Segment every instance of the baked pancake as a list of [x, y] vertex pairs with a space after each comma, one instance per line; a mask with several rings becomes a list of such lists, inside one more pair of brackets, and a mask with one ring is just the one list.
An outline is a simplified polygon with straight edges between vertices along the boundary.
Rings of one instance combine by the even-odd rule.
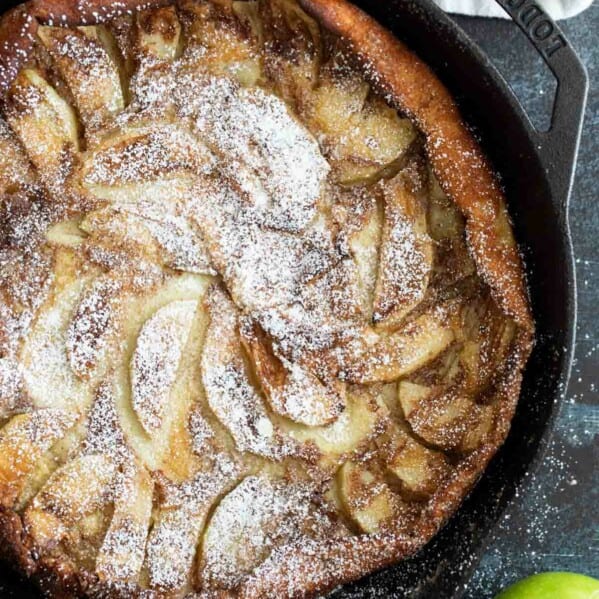
[[0, 87], [0, 534], [3, 555], [55, 597], [310, 597], [411, 555], [429, 541], [460, 504], [507, 435], [533, 339], [533, 327], [521, 262], [500, 186], [447, 91], [423, 63], [372, 19], [344, 0], [179, 0], [175, 2], [34, 0], [6, 14], [0, 24]]

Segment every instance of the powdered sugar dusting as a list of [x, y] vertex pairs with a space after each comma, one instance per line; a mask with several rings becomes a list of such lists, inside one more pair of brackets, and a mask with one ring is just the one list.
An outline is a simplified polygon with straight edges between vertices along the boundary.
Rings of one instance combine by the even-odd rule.
[[315, 140], [293, 118], [284, 103], [275, 96], [258, 89], [244, 89], [232, 80], [221, 77], [217, 78], [189, 79], [184, 77], [178, 90], [183, 90], [182, 114], [193, 117], [198, 132], [214, 150], [225, 158], [225, 171], [237, 181], [252, 203], [257, 217], [264, 225], [295, 232], [303, 230], [316, 214], [316, 206], [321, 194], [321, 188], [330, 168], [321, 154]]
[[[167, 489], [164, 507], [148, 539], [147, 552], [147, 563], [152, 587], [163, 590], [180, 590], [188, 584], [199, 536], [204, 525], [209, 508], [217, 497], [228, 490], [234, 483], [239, 474], [235, 465], [227, 458], [217, 460], [214, 470], [200, 474], [181, 487], [171, 486]], [[178, 558], [173, 560], [173, 551]]]
[[22, 366], [10, 358], [0, 358], [0, 419], [7, 418], [26, 405], [26, 401], [23, 395], [24, 389], [23, 373]]
[[167, 407], [171, 389], [176, 379], [180, 358], [187, 342], [197, 305], [195, 301], [173, 302], [161, 309], [146, 322], [137, 339], [137, 344], [131, 363], [132, 404], [145, 430], [150, 434], [161, 426], [164, 411]]
[[218, 588], [233, 589], [279, 545], [290, 543], [300, 538], [311, 515], [310, 488], [299, 485], [284, 484], [261, 477], [249, 476], [220, 503], [209, 524], [202, 547], [203, 569], [203, 579], [210, 585]]
[[77, 307], [68, 329], [66, 343], [67, 350], [71, 367], [76, 374], [87, 379], [102, 359], [103, 352], [107, 349], [109, 336], [113, 333], [117, 318], [114, 297], [121, 290], [118, 281], [111, 279], [100, 279], [92, 284], [91, 288], [84, 296]]

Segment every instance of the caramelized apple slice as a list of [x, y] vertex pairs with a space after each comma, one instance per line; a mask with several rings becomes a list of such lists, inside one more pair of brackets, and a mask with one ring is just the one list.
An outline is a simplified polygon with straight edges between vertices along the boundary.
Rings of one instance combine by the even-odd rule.
[[185, 217], [169, 214], [168, 210], [153, 205], [141, 204], [122, 207], [108, 207], [88, 213], [79, 227], [90, 236], [88, 243], [130, 253], [142, 253], [150, 261], [176, 270], [199, 274], [215, 274], [205, 242]]
[[89, 385], [77, 377], [71, 367], [67, 347], [68, 333], [72, 315], [80, 300], [88, 280], [82, 278], [70, 284], [51, 299], [49, 305], [43, 307], [34, 326], [25, 340], [21, 353], [21, 362], [23, 367], [25, 387], [35, 406], [39, 408], [58, 408], [68, 410], [83, 410], [91, 401], [92, 397]]
[[384, 185], [384, 223], [373, 309], [373, 321], [382, 328], [397, 326], [407, 313], [421, 302], [427, 288], [433, 261], [433, 245], [427, 231], [426, 208], [420, 165], [414, 160], [392, 180]]
[[88, 455], [79, 457], [56, 471], [45, 484], [25, 513], [25, 520], [36, 545], [42, 550], [49, 548], [72, 532], [73, 527], [87, 516], [105, 507], [109, 500], [108, 495], [110, 485], [116, 473], [115, 463], [105, 455]]
[[353, 388], [348, 391], [346, 408], [333, 423], [320, 427], [310, 427], [288, 423], [281, 423], [281, 428], [291, 437], [303, 445], [312, 445], [316, 447], [321, 456], [320, 465], [325, 468], [338, 462], [341, 457], [355, 450], [373, 436], [386, 412], [380, 405], [375, 402], [371, 392], [366, 389]]
[[178, 58], [182, 50], [182, 28], [175, 7], [169, 6], [138, 12], [136, 19], [137, 46], [138, 56], [144, 67], [166, 62], [171, 62]]
[[0, 431], [0, 496], [2, 500], [2, 505], [10, 507], [16, 501], [44, 455], [75, 423], [77, 417], [58, 409], [46, 409], [27, 414], [21, 414], [13, 417]]
[[[188, 584], [196, 547], [205, 519], [205, 514], [196, 514], [194, 508], [190, 506], [177, 509], [163, 510], [157, 518], [148, 538], [146, 563], [148, 569], [151, 588], [172, 591], [181, 589]], [[173, 549], [177, 550], [177, 559], [173, 560]]]
[[4, 119], [0, 118], [0, 194], [3, 196], [8, 193], [12, 193], [34, 185], [37, 177], [29, 160], [19, 143], [12, 133]]
[[242, 351], [237, 310], [225, 292], [219, 287], [214, 287], [210, 290], [206, 305], [211, 319], [206, 335], [202, 358], [202, 378], [209, 406], [220, 421], [232, 435], [237, 447], [241, 451], [248, 451], [271, 458], [281, 457], [285, 450], [280, 435], [275, 429], [266, 411], [261, 398], [251, 381]]
[[144, 561], [146, 541], [151, 519], [153, 500], [153, 483], [148, 473], [140, 466], [135, 464], [131, 468], [132, 472], [128, 474], [117, 492], [112, 519], [96, 559], [96, 572], [101, 581], [113, 584], [136, 583]]
[[[151, 471], [161, 471], [176, 480], [189, 474], [194, 462], [190, 439], [185, 426], [189, 412], [195, 402], [203, 396], [198, 366], [207, 318], [201, 310], [189, 312], [188, 329], [184, 323], [187, 310], [185, 301], [196, 305], [205, 294], [210, 282], [203, 277], [186, 274], [166, 277], [156, 284], [145, 288], [137, 296], [128, 298], [124, 305], [119, 345], [111, 359], [114, 369], [105, 377], [114, 384], [109, 390], [114, 396], [113, 403], [126, 443]], [[135, 404], [133, 399], [134, 387], [148, 393], [148, 383], [155, 385], [158, 379], [164, 381], [164, 388], [159, 384], [155, 395], [150, 395], [148, 406]], [[148, 349], [147, 344], [151, 344], [150, 334], [143, 343], [147, 357], [137, 355], [140, 336], [145, 329], [151, 328], [156, 334], [155, 345]], [[148, 364], [156, 358], [155, 366], [167, 370], [156, 377], [152, 371], [150, 381], [142, 378]], [[153, 355], [176, 334], [172, 343], [180, 357], [172, 362], [172, 352], [170, 347], [161, 355]], [[151, 426], [156, 422], [155, 415], [160, 417], [160, 428], [146, 431], [142, 423], [142, 417]], [[148, 355], [152, 357], [138, 369], [137, 360], [146, 360]], [[166, 408], [162, 411], [164, 397], [167, 397]], [[173, 371], [176, 375], [171, 385]], [[165, 357], [170, 363], [165, 366]]]
[[105, 379], [98, 385], [92, 405], [87, 417], [85, 439], [83, 445], [86, 454], [103, 454], [122, 458], [126, 456], [134, 459], [130, 453], [124, 436], [122, 424], [126, 422], [117, 415], [118, 388], [115, 379], [114, 371], [108, 371]]
[[195, 73], [206, 72], [220, 76], [231, 77], [244, 86], [254, 86], [262, 79], [262, 54], [255, 38], [249, 28], [243, 28], [236, 20], [232, 10], [233, 2], [227, 1], [214, 4], [199, 4], [193, 0], [184, 0], [178, 5], [180, 17], [190, 25], [185, 30], [187, 46], [182, 59], [183, 72]]
[[[265, 74], [274, 84], [279, 94], [287, 101], [301, 103], [303, 96], [317, 84], [321, 65], [323, 52], [321, 31], [318, 22], [311, 17], [295, 2], [288, 0], [260, 0], [254, 3], [236, 2], [234, 6], [237, 14], [249, 21], [256, 36], [269, 49], [265, 54]], [[256, 17], [245, 5], [247, 4], [255, 4]]]
[[[123, 86], [125, 79], [122, 69], [122, 60], [115, 40], [108, 29], [102, 26], [87, 26], [72, 28], [42, 26], [38, 30], [38, 35], [47, 49], [62, 77], [69, 87], [74, 98], [80, 115], [87, 128], [92, 130], [106, 122], [124, 109], [126, 92]], [[93, 70], [89, 71], [92, 64]]]
[[[162, 489], [164, 497], [148, 540], [146, 565], [148, 571], [151, 588], [170, 592], [182, 590], [188, 584], [193, 572], [193, 565], [199, 539], [207, 518], [218, 498], [230, 490], [240, 478], [239, 468], [221, 455], [217, 461], [222, 467], [217, 466], [213, 471], [201, 472], [188, 482], [180, 486]], [[173, 560], [173, 549], [177, 550], [177, 559]]]
[[274, 549], [307, 535], [312, 536], [326, 530], [326, 521], [310, 502], [310, 489], [303, 485], [271, 480], [263, 476], [249, 476], [221, 501], [211, 518], [204, 536], [199, 570], [203, 582], [208, 588], [233, 589], [250, 573], [266, 559]]
[[85, 156], [80, 174], [82, 184], [94, 197], [122, 205], [137, 205], [145, 198], [153, 198], [153, 203], [165, 206], [177, 199], [185, 198], [196, 174], [210, 170], [213, 158], [206, 148], [183, 126], [164, 122], [148, 122], [142, 120], [128, 124], [115, 133], [108, 134]]
[[78, 220], [66, 220], [51, 226], [46, 233], [46, 240], [51, 245], [75, 248], [84, 242], [86, 235], [84, 231], [80, 228], [80, 224]]
[[24, 69], [19, 74], [7, 95], [6, 116], [9, 124], [23, 145], [26, 152], [45, 183], [51, 191], [59, 193], [71, 171], [74, 154], [79, 151], [79, 139], [78, 120], [72, 108], [44, 78], [41, 72], [35, 69]]
[[[397, 164], [416, 137], [416, 130], [408, 119], [401, 119], [396, 112], [381, 100], [369, 96], [369, 85], [357, 74], [341, 76], [331, 68], [334, 74], [322, 77], [318, 87], [314, 91], [308, 105], [302, 109], [302, 114], [311, 130], [322, 140], [321, 145], [332, 165], [334, 177], [341, 185], [351, 185], [375, 182], [382, 176], [393, 172], [393, 165]], [[352, 71], [347, 66], [345, 72]]]
[[422, 403], [430, 399], [434, 391], [432, 387], [411, 382], [407, 380], [399, 382], [399, 393], [398, 397], [401, 408], [405, 417], [408, 418], [411, 413]]
[[130, 365], [133, 406], [145, 431], [150, 435], [161, 427], [164, 411], [167, 406], [171, 390], [176, 378], [181, 357], [188, 340], [198, 303], [194, 301], [179, 301], [171, 303], [157, 311], [144, 325], [138, 337], [136, 346]]
[[331, 267], [332, 257], [324, 235], [316, 242], [303, 236], [265, 229], [253, 224], [248, 225], [243, 218], [243, 207], [238, 213], [241, 218], [231, 218], [218, 212], [231, 209], [237, 205], [225, 197], [221, 206], [216, 198], [210, 204], [215, 210], [203, 210], [193, 217], [200, 228], [216, 269], [221, 273], [236, 304], [248, 313], [257, 312], [280, 306], [288, 306], [294, 302], [300, 289]]
[[333, 381], [326, 385], [304, 367], [278, 358], [273, 351], [270, 343], [265, 334], [254, 327], [243, 335], [243, 341], [252, 359], [253, 365], [261, 385], [274, 412], [301, 424], [309, 426], [322, 426], [332, 423], [345, 409], [345, 388], [341, 382]]
[[476, 266], [467, 246], [465, 231], [465, 219], [455, 204], [443, 192], [433, 174], [429, 172], [429, 197], [427, 218], [430, 235], [435, 240], [436, 252], [434, 270], [432, 281], [435, 286], [444, 287], [452, 285], [476, 272]]
[[368, 384], [379, 382], [391, 382], [407, 375], [422, 367], [442, 353], [455, 339], [454, 330], [448, 322], [448, 312], [440, 307], [423, 314], [398, 331], [381, 335], [365, 329], [359, 340], [347, 348], [346, 354], [342, 359], [343, 374], [346, 380], [353, 383]]
[[147, 270], [152, 269], [157, 271], [156, 264], [160, 267], [169, 266], [168, 256], [165, 256], [145, 225], [145, 220], [139, 218], [124, 211], [115, 210], [111, 206], [88, 212], [78, 227], [86, 236], [81, 245], [86, 255], [93, 261], [106, 268], [112, 269], [116, 266], [130, 265], [130, 271]]
[[383, 227], [383, 213], [374, 201], [368, 208], [367, 212], [357, 230], [349, 236], [349, 246], [358, 270], [363, 296], [368, 315], [372, 313], [374, 293], [379, 266], [379, 257]]
[[82, 379], [88, 379], [97, 374], [97, 370], [109, 346], [109, 340], [114, 335], [118, 320], [118, 297], [121, 290], [121, 285], [117, 280], [106, 277], [95, 280], [83, 294], [76, 307], [67, 331], [66, 346], [70, 365], [74, 373]]
[[30, 403], [24, 392], [24, 388], [23, 371], [21, 365], [13, 358], [3, 356], [0, 360], [0, 422], [4, 421], [28, 407]]
[[480, 393], [501, 373], [501, 368], [509, 355], [516, 332], [516, 327], [513, 321], [500, 311], [491, 297], [484, 297], [466, 306], [462, 312], [463, 325], [462, 334], [463, 347], [460, 353], [460, 363], [465, 377], [464, 388], [473, 395]]
[[428, 443], [444, 450], [453, 450], [468, 451], [478, 447], [492, 430], [495, 418], [495, 410], [493, 406], [477, 404], [463, 389], [460, 384], [438, 389], [419, 388], [416, 392], [414, 385], [401, 381], [399, 388], [399, 400], [406, 418], [415, 433]]
[[450, 466], [444, 454], [426, 447], [395, 425], [391, 425], [391, 440], [386, 452], [386, 469], [401, 485], [402, 490], [410, 496], [419, 499], [426, 498], [433, 494], [450, 471]]
[[388, 469], [402, 484], [403, 488], [419, 497], [428, 497], [433, 494], [450, 469], [445, 456], [440, 452], [432, 450], [412, 439], [408, 439], [403, 447], [388, 464]]
[[264, 28], [263, 17], [261, 16], [262, 8], [259, 0], [232, 0], [231, 5], [232, 11], [243, 26], [246, 31], [250, 32], [253, 37], [262, 44], [264, 40]]
[[453, 239], [458, 238], [464, 234], [465, 230], [465, 220], [458, 208], [444, 192], [441, 188], [433, 173], [429, 171], [428, 180], [428, 188], [429, 201], [428, 208], [428, 219], [430, 235], [435, 241], [440, 242], [446, 239]]
[[236, 182], [250, 205], [253, 219], [263, 225], [279, 230], [294, 233], [303, 232], [315, 217], [330, 167], [320, 152], [317, 142], [308, 130], [299, 122], [286, 104], [274, 94], [258, 88], [245, 89], [230, 79], [205, 76], [195, 83], [196, 93], [193, 98], [183, 98], [179, 111], [195, 120], [197, 132], [216, 155], [223, 158], [220, 166], [231, 180]]
[[211, 168], [211, 155], [184, 127], [163, 123], [142, 123], [130, 124], [122, 131], [104, 138], [95, 150], [86, 156], [81, 173], [82, 186], [95, 198], [111, 203], [109, 207], [88, 215], [81, 226], [89, 233], [95, 233], [98, 243], [105, 246], [107, 237], [114, 246], [138, 247], [151, 260], [179, 270], [206, 273], [213, 273], [204, 240], [191, 226], [187, 218], [187, 210], [193, 199], [192, 193], [196, 174]]
[[385, 525], [398, 517], [401, 511], [402, 503], [399, 497], [395, 494], [384, 480], [382, 474], [374, 470], [369, 469], [366, 465], [349, 461], [341, 467], [338, 476], [338, 483], [339, 493], [345, 509], [350, 517], [360, 528], [364, 533], [378, 533]]

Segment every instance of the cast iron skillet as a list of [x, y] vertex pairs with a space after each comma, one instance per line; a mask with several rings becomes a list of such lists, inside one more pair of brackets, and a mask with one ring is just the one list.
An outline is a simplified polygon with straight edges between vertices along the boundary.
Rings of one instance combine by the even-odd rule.
[[[506, 9], [529, 38], [554, 73], [558, 83], [551, 128], [547, 133], [538, 132], [501, 76], [485, 55], [447, 15], [428, 0], [353, 0], [390, 29], [432, 67], [457, 99], [465, 119], [475, 130], [504, 184], [517, 238], [524, 255], [537, 331], [537, 343], [527, 367], [518, 408], [508, 440], [491, 463], [481, 481], [448, 524], [433, 541], [416, 556], [337, 591], [333, 596], [337, 599], [378, 596], [440, 599], [458, 597], [485, 545], [485, 541], [505, 507], [524, 483], [524, 474], [534, 469], [539, 462], [546, 447], [559, 401], [565, 390], [570, 371], [576, 319], [576, 286], [567, 210], [587, 90], [587, 78], [584, 68], [560, 30], [533, 0], [496, 0]], [[5, 598], [31, 599], [39, 597], [39, 592], [4, 566], [0, 566], [0, 597]], [[21, 0], [11, 0], [6, 8], [19, 4]]]

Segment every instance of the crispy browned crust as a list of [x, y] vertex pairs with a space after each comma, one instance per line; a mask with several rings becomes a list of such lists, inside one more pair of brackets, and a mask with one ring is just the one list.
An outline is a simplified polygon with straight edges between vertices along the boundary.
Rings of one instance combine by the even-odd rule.
[[[504, 379], [498, 383], [495, 398], [501, 407], [492, 438], [462, 461], [452, 477], [435, 492], [411, 537], [390, 532], [316, 544], [286, 547], [258, 568], [240, 590], [240, 596], [249, 598], [284, 597], [310, 597], [394, 563], [422, 548], [439, 530], [460, 505], [507, 436], [516, 407], [524, 368], [532, 347], [534, 332], [522, 264], [512, 233], [504, 197], [494, 174], [476, 141], [466, 127], [450, 94], [429, 68], [380, 24], [345, 0], [298, 0], [302, 7], [330, 31], [346, 39], [358, 57], [370, 82], [418, 125], [426, 139], [426, 150], [439, 182], [466, 217], [468, 238], [479, 272], [491, 289], [497, 302], [519, 327]], [[32, 0], [0, 17], [0, 96], [5, 92], [28, 59], [38, 25], [53, 22], [71, 26], [103, 22], [128, 12], [171, 4], [175, 0]], [[0, 508], [0, 558], [11, 561], [26, 575], [37, 580], [47, 593], [60, 598], [82, 596], [123, 597], [122, 591], [106, 588], [64, 562], [38, 559], [19, 514]], [[140, 591], [131, 589], [126, 596], [137, 597]]]
[[0, 508], [0, 559], [9, 562], [20, 570], [25, 575], [35, 580], [42, 590], [60, 599], [74, 597], [82, 590], [78, 577], [66, 564], [47, 563], [37, 559], [35, 549], [32, 545], [22, 520], [18, 514], [4, 508]]

